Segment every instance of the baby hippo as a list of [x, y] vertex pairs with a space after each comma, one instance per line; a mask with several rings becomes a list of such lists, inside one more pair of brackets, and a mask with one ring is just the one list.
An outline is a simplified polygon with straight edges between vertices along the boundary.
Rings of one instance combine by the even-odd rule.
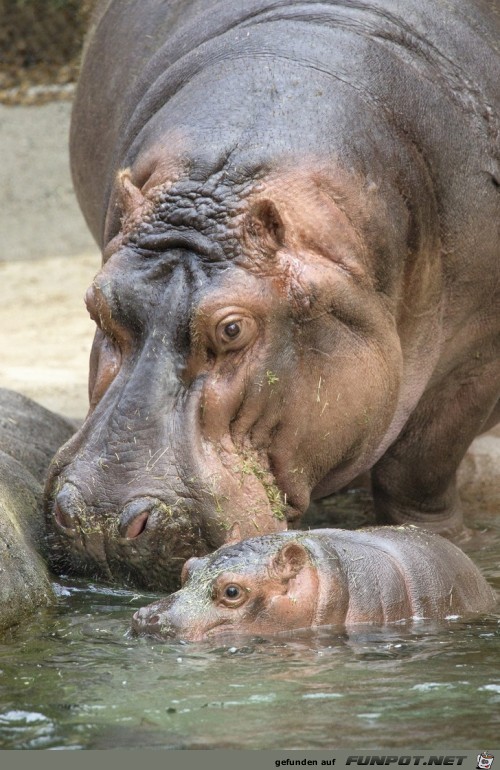
[[215, 637], [224, 633], [273, 634], [294, 629], [326, 625], [383, 624], [413, 619], [439, 619], [469, 613], [485, 612], [493, 607], [496, 601], [495, 593], [469, 558], [458, 548], [443, 538], [412, 526], [382, 527], [353, 531], [322, 529], [304, 532], [290, 531], [253, 538], [222, 547], [207, 557], [189, 559], [182, 568], [182, 589], [172, 595], [138, 610], [133, 617], [132, 627], [135, 632], [161, 637], [197, 641]]

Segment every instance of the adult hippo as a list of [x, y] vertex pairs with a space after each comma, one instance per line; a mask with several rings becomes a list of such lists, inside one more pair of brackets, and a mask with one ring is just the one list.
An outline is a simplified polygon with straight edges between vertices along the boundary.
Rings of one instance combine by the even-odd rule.
[[353, 532], [333, 529], [320, 529], [307, 532], [290, 532], [258, 537], [226, 546], [203, 558], [191, 558], [182, 568], [183, 588], [174, 594], [139, 610], [133, 616], [132, 627], [135, 632], [167, 638], [180, 637], [185, 640], [201, 640], [228, 633], [274, 634], [295, 629], [331, 625], [386, 624], [425, 619], [434, 620], [488, 611], [496, 604], [496, 595], [473, 563], [459, 548], [438, 535], [411, 526], [401, 527], [380, 527]]
[[311, 500], [339, 489], [370, 468], [379, 522], [416, 522], [449, 535], [461, 531], [462, 519], [455, 484], [455, 471], [472, 438], [500, 418], [500, 268], [498, 226], [500, 217], [499, 108], [500, 100], [499, 5], [489, 0], [344, 0], [319, 2], [284, 0], [107, 0], [98, 5], [85, 52], [71, 128], [72, 169], [78, 197], [88, 223], [103, 252], [103, 265], [87, 294], [88, 310], [98, 326], [90, 362], [90, 412], [80, 431], [57, 456], [47, 488], [47, 512], [57, 567], [98, 573], [169, 590], [176, 586], [184, 559], [218, 548], [237, 519], [243, 538], [295, 525]]
[[45, 549], [42, 504], [43, 484], [50, 461], [56, 451], [74, 432], [74, 426], [61, 417], [50, 412], [30, 399], [6, 389], [0, 388], [0, 634], [7, 628], [20, 622], [38, 608], [53, 603], [55, 599], [48, 573], [42, 557], [46, 556]]

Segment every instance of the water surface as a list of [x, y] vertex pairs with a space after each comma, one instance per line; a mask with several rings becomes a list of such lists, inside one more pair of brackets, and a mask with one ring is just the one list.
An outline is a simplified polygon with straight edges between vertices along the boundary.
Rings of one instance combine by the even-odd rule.
[[[500, 612], [468, 621], [458, 620], [383, 628], [359, 627], [354, 634], [332, 628], [273, 638], [224, 638], [223, 643], [182, 644], [130, 637], [128, 629], [133, 611], [157, 597], [75, 580], [63, 579], [57, 583], [59, 598], [57, 607], [40, 612], [28, 622], [11, 630], [0, 642], [0, 747], [29, 749], [182, 748], [437, 748], [445, 746], [480, 751], [497, 745], [500, 732]], [[500, 591], [500, 517], [488, 516], [487, 533], [471, 543], [468, 551], [492, 584]]]

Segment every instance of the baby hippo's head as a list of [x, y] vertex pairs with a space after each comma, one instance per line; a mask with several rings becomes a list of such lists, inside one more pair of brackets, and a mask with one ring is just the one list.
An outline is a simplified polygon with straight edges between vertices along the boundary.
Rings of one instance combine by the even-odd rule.
[[312, 626], [317, 594], [317, 575], [308, 551], [297, 538], [298, 533], [292, 533], [288, 536], [270, 535], [224, 546], [209, 556], [189, 559], [184, 565], [181, 578], [182, 588], [170, 596], [138, 610], [133, 617], [132, 628], [135, 633], [194, 641], [202, 640], [226, 633], [265, 634]]

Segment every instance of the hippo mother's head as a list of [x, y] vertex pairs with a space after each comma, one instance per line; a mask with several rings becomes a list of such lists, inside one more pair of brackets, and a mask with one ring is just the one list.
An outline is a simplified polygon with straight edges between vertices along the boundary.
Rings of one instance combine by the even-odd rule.
[[308, 508], [311, 492], [328, 477], [329, 488], [339, 487], [373, 461], [394, 415], [400, 379], [401, 352], [387, 296], [374, 286], [376, 278], [359, 233], [336, 201], [335, 190], [324, 175], [289, 170], [252, 182], [221, 172], [201, 181], [185, 174], [169, 184], [143, 185], [127, 171], [120, 174], [118, 198], [123, 216], [121, 230], [106, 249], [104, 265], [86, 294], [87, 307], [97, 326], [90, 364], [90, 411], [81, 429], [56, 457], [47, 488], [47, 510], [56, 569], [74, 569], [170, 590], [176, 585], [184, 559], [219, 548], [236, 521], [242, 537], [279, 531]]

